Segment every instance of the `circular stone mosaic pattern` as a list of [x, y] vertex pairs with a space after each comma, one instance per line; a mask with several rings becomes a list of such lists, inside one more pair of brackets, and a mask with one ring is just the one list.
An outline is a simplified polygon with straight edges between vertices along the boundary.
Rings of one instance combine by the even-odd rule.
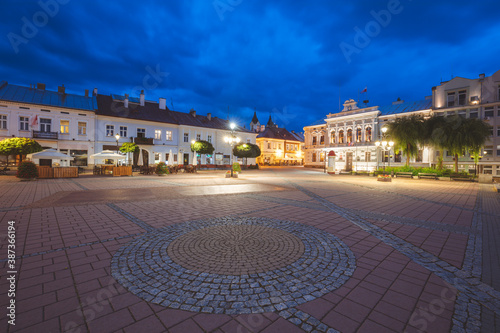
[[167, 249], [168, 256], [176, 263], [185, 268], [196, 271], [218, 274], [231, 275], [239, 275], [259, 273], [284, 267], [294, 262], [304, 254], [304, 244], [298, 237], [286, 231], [270, 227], [258, 225], [224, 225], [200, 229], [183, 235], [171, 242]]
[[262, 218], [224, 217], [178, 224], [149, 232], [120, 248], [112, 258], [112, 276], [131, 292], [147, 301], [167, 307], [197, 312], [233, 314], [271, 312], [281, 311], [312, 300], [338, 288], [348, 280], [355, 270], [355, 257], [348, 247], [334, 235], [309, 226], [293, 222]]

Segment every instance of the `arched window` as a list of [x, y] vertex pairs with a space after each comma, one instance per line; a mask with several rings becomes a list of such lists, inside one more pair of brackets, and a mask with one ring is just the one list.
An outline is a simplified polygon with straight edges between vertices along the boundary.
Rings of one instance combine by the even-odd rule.
[[359, 142], [357, 143], [361, 142], [362, 138], [362, 132], [361, 128], [357, 128], [356, 131], [356, 142]]
[[341, 130], [339, 132], [339, 143], [342, 143], [340, 144], [344, 143], [345, 138], [344, 137], [344, 132], [345, 131]]
[[335, 144], [336, 142], [336, 140], [335, 136], [336, 132], [335, 131], [331, 131], [330, 136], [331, 141], [330, 139], [331, 144]]
[[352, 141], [353, 136], [353, 132], [352, 129], [348, 129], [347, 132], [346, 144], [347, 143], [351, 143]]
[[371, 127], [367, 127], [365, 130], [365, 141], [367, 142], [371, 142], [372, 140], [372, 131]]

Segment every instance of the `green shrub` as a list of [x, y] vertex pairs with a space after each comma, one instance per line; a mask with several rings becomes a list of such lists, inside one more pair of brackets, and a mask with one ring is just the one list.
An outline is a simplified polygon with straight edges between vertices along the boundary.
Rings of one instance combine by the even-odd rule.
[[37, 178], [39, 175], [37, 167], [33, 162], [25, 161], [20, 164], [17, 171], [17, 175], [15, 175], [19, 178], [26, 179]]
[[239, 163], [238, 162], [234, 162], [232, 166], [233, 172], [241, 172], [241, 168]]
[[169, 171], [166, 164], [163, 162], [159, 162], [156, 166], [156, 174], [160, 175], [165, 174], [169, 174]]

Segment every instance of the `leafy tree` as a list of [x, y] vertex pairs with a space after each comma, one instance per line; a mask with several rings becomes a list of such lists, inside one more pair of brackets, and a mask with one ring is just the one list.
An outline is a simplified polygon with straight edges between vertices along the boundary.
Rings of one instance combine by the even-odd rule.
[[423, 125], [424, 129], [424, 139], [425, 143], [439, 149], [440, 156], [438, 158], [438, 162], [437, 169], [442, 171], [443, 167], [443, 153], [445, 148], [444, 145], [445, 129], [447, 121], [443, 116], [434, 116], [425, 120]]
[[388, 129], [387, 132], [388, 136], [394, 141], [397, 146], [396, 150], [401, 150], [406, 157], [406, 165], [410, 166], [410, 158], [418, 154], [418, 145], [425, 141], [423, 118], [417, 115], [396, 118], [394, 122], [389, 123], [386, 125]]
[[477, 159], [479, 155], [480, 150], [491, 135], [491, 126], [487, 123], [479, 119], [469, 118], [463, 118], [457, 115], [446, 118], [446, 122], [443, 128], [443, 133], [441, 138], [444, 149], [445, 148], [454, 156], [455, 172], [458, 172], [458, 160], [459, 156], [467, 152]]
[[241, 158], [245, 158], [245, 166], [247, 163], [247, 159], [250, 158], [255, 158], [261, 155], [261, 151], [258, 145], [257, 145], [250, 143], [243, 143], [235, 146], [234, 145], [233, 151], [233, 155], [238, 157]]
[[207, 141], [201, 140], [197, 141], [195, 141], [195, 142], [191, 144], [191, 151], [200, 154], [213, 154], [213, 153], [215, 149], [211, 143]]
[[122, 144], [122, 146], [118, 149], [123, 153], [127, 153], [127, 156], [130, 164], [130, 157], [129, 153], [139, 152], [140, 148], [139, 147], [136, 143], [132, 142], [126, 142]]
[[22, 162], [25, 155], [38, 152], [44, 150], [39, 143], [32, 139], [26, 138], [19, 138], [8, 138], [0, 141], [0, 154], [9, 156], [10, 155], [19, 155], [20, 159], [20, 162]]

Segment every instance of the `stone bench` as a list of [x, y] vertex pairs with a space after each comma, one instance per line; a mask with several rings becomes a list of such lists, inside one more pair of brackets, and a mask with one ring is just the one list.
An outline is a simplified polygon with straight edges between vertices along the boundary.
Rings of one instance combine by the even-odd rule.
[[461, 174], [457, 174], [455, 173], [456, 174], [451, 174], [450, 177], [452, 180], [459, 181], [474, 181], [474, 177], [473, 176]]

